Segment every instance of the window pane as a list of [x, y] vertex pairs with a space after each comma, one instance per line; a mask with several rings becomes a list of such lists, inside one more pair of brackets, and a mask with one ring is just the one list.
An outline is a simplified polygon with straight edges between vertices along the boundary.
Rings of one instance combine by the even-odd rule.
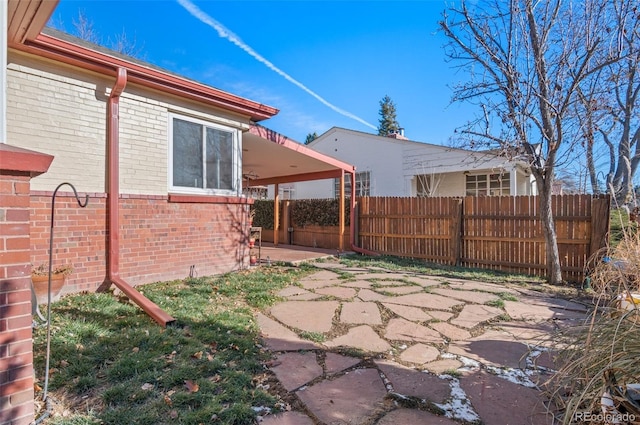
[[233, 179], [233, 137], [232, 133], [211, 128], [207, 128], [206, 156], [206, 167], [207, 183], [206, 188], [231, 190], [234, 188]]
[[202, 126], [197, 124], [178, 119], [174, 119], [173, 124], [173, 186], [203, 188], [203, 168], [202, 145]]

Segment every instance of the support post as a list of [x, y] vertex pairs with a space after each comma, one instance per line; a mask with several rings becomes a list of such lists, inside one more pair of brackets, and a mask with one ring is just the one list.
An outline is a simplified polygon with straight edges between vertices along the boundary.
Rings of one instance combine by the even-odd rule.
[[279, 184], [275, 184], [274, 193], [274, 224], [273, 228], [274, 233], [273, 237], [274, 241], [274, 246], [278, 246], [279, 236], [279, 203], [280, 199], [279, 190]]
[[[339, 195], [339, 248], [338, 246], [339, 251], [344, 251], [344, 243], [345, 221], [345, 174], [344, 170], [341, 170], [339, 185], [340, 194]], [[352, 192], [351, 196], [353, 196], [354, 188], [352, 185], [351, 192]]]

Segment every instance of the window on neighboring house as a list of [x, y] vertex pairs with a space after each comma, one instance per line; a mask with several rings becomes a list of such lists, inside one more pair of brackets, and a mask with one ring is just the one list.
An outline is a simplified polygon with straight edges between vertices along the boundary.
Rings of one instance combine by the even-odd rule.
[[170, 150], [171, 154], [170, 185], [172, 190], [200, 193], [228, 195], [236, 193], [238, 185], [237, 181], [238, 171], [238, 134], [234, 129], [184, 117], [171, 116], [170, 133]]
[[285, 200], [289, 200], [293, 199], [293, 193], [295, 192], [295, 188], [292, 186], [280, 186], [279, 189], [280, 195], [280, 199]]
[[[363, 172], [356, 172], [355, 177], [355, 183], [356, 187], [355, 196], [370, 196], [370, 171], [365, 171]], [[349, 175], [345, 174], [345, 196], [350, 198], [351, 194], [351, 180]], [[334, 181], [334, 197], [338, 199], [340, 192], [340, 179], [337, 177]]]
[[434, 195], [436, 191], [434, 186], [435, 180], [434, 176], [430, 175], [422, 174], [424, 175], [416, 175], [416, 193], [417, 197], [429, 197]]
[[509, 173], [491, 173], [493, 174], [466, 175], [466, 196], [506, 196], [510, 195], [510, 177]]

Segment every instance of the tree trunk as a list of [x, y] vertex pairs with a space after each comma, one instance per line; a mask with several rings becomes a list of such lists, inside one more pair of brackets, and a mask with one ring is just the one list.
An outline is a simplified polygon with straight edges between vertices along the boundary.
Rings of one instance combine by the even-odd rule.
[[557, 235], [552, 210], [552, 182], [547, 181], [543, 176], [536, 176], [539, 189], [539, 214], [545, 239], [548, 280], [550, 284], [558, 285], [563, 283], [557, 239]]

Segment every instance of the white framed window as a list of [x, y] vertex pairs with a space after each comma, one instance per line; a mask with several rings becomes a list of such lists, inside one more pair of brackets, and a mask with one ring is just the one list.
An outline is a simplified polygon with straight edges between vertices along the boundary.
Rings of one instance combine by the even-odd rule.
[[200, 194], [221, 195], [237, 195], [239, 188], [239, 181], [240, 170], [239, 151], [240, 135], [236, 129], [180, 115], [170, 114], [169, 133], [169, 186], [171, 191]]
[[[370, 171], [356, 172], [355, 173], [356, 196], [370, 196], [371, 180], [370, 175]], [[351, 197], [351, 180], [349, 175], [345, 175], [345, 197]], [[336, 178], [334, 181], [334, 198], [338, 198], [340, 193], [340, 179]]]
[[466, 175], [466, 196], [506, 196], [510, 195], [510, 173], [492, 173], [488, 174]]

